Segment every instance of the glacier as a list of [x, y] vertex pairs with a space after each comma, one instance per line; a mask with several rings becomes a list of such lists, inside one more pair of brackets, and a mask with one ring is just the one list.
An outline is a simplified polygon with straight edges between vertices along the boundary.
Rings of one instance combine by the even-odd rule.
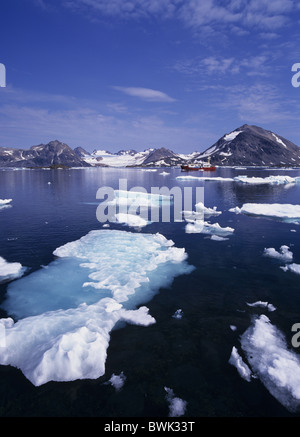
[[138, 306], [147, 302], [158, 292], [159, 288], [169, 286], [176, 276], [189, 273], [195, 268], [188, 264], [185, 249], [175, 247], [174, 242], [159, 234], [134, 233], [121, 230], [93, 230], [78, 240], [67, 243], [56, 249], [53, 253], [56, 259], [47, 266], [29, 274], [9, 284], [7, 291], [7, 297], [2, 306], [7, 312], [8, 317], [0, 319], [1, 332], [5, 332], [5, 347], [0, 347], [0, 364], [13, 366], [21, 370], [27, 379], [36, 387], [51, 381], [70, 381], [78, 379], [96, 379], [105, 374], [105, 365], [111, 330], [126, 323], [147, 326], [156, 322], [145, 305]]

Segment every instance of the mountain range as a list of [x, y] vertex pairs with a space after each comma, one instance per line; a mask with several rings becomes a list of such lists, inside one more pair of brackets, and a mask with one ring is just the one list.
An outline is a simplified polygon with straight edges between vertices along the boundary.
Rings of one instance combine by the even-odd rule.
[[27, 150], [16, 148], [0, 147], [0, 167], [28, 167], [32, 168], [47, 167], [53, 168], [62, 167], [89, 167], [93, 166], [112, 167], [168, 167], [179, 166], [183, 164], [198, 164], [209, 159], [211, 164], [219, 166], [271, 166], [275, 167], [300, 166], [300, 148], [290, 141], [277, 134], [257, 126], [251, 126], [246, 124], [223, 136], [218, 141], [203, 152], [195, 152], [188, 154], [178, 154], [164, 147], [156, 149], [152, 148], [139, 152], [132, 149], [124, 150], [114, 153], [104, 150], [95, 150], [91, 153], [80, 147], [73, 149], [67, 145], [57, 140], [31, 147]]

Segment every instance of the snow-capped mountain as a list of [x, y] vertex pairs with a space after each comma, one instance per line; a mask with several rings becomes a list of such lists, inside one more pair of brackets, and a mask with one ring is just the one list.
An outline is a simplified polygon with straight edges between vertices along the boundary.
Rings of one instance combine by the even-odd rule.
[[48, 144], [42, 144], [34, 146], [27, 150], [11, 148], [0, 147], [0, 167], [53, 167], [57, 166], [78, 167], [90, 166], [76, 154], [74, 150], [67, 145], [57, 140], [49, 142]]
[[224, 135], [218, 141], [203, 152], [195, 152], [187, 154], [177, 154], [166, 148], [152, 148], [139, 152], [133, 149], [121, 150], [115, 154], [103, 149], [95, 150], [91, 153], [80, 147], [72, 149], [67, 145], [56, 140], [48, 143], [32, 147], [28, 150], [0, 147], [0, 167], [53, 167], [57, 166], [76, 167], [88, 167], [92, 166], [107, 167], [179, 167], [183, 164], [196, 164], [210, 159], [211, 164], [222, 166], [271, 166], [275, 167], [294, 166], [300, 166], [300, 147], [279, 135], [257, 126], [251, 126], [246, 124]]
[[155, 149], [151, 148], [138, 153], [134, 150], [122, 150], [116, 153], [112, 153], [102, 150], [95, 150], [91, 153], [76, 149], [75, 152], [87, 163], [93, 166], [99, 165], [113, 167], [124, 167], [153, 166], [159, 167], [174, 166], [180, 165], [186, 161], [182, 156], [176, 154], [170, 150], [163, 148]]
[[300, 148], [293, 143], [277, 134], [257, 126], [251, 126], [246, 124], [220, 138], [216, 143], [194, 158], [194, 162], [201, 160], [206, 160], [210, 158], [211, 163], [215, 165], [222, 165], [235, 166], [239, 165], [260, 166], [300, 166]]

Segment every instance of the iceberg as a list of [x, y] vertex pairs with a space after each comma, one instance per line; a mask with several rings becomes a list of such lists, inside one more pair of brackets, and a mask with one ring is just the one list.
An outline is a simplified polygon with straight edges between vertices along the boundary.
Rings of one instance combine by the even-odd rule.
[[18, 367], [32, 384], [39, 386], [49, 381], [70, 381], [78, 379], [97, 379], [105, 373], [105, 365], [111, 330], [125, 323], [147, 326], [156, 322], [145, 305], [137, 307], [150, 300], [160, 287], [168, 287], [176, 276], [190, 273], [194, 268], [187, 263], [187, 255], [184, 249], [175, 247], [173, 241], [166, 239], [162, 234], [149, 234], [133, 233], [125, 231], [100, 229], [90, 232], [81, 238], [57, 248], [53, 253], [57, 258], [45, 268], [39, 270], [10, 284], [7, 291], [7, 298], [3, 305], [8, 313], [8, 317], [0, 320], [0, 324], [5, 331], [5, 341], [6, 347], [0, 348], [0, 364]]
[[16, 262], [10, 263], [6, 261], [3, 257], [0, 257], [0, 283], [6, 281], [21, 277], [25, 271], [27, 269], [20, 264], [21, 263]]
[[282, 245], [279, 252], [274, 249], [276, 248], [265, 248], [264, 251], [264, 255], [270, 257], [278, 259], [285, 262], [294, 260], [293, 259], [293, 254], [290, 250], [288, 246], [284, 245]]
[[300, 205], [286, 204], [280, 204], [276, 203], [272, 204], [260, 203], [244, 203], [241, 208], [237, 207], [228, 210], [237, 214], [244, 214], [254, 216], [258, 216], [278, 219], [283, 221], [296, 223], [300, 222]]
[[252, 324], [244, 333], [241, 338], [241, 345], [252, 371], [261, 381], [272, 395], [284, 406], [290, 411], [294, 411], [298, 409], [300, 405], [300, 356], [292, 350], [288, 349], [285, 339], [282, 333], [272, 324], [267, 316], [261, 315], [253, 320]]

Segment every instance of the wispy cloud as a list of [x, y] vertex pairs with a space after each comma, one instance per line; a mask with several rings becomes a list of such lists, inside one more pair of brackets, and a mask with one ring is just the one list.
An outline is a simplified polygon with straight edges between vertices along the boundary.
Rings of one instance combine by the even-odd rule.
[[66, 7], [81, 12], [92, 12], [98, 14], [109, 16], [117, 16], [123, 19], [136, 19], [153, 17], [154, 16], [163, 19], [175, 18], [181, 21], [187, 26], [198, 30], [201, 28], [206, 29], [212, 25], [218, 24], [223, 27], [230, 26], [242, 32], [242, 28], [259, 28], [266, 32], [282, 28], [288, 23], [290, 13], [297, 8], [297, 0], [229, 0], [222, 2], [215, 0], [134, 0], [127, 1], [123, 0], [65, 0], [61, 3]]
[[114, 89], [130, 96], [136, 97], [143, 100], [153, 102], [173, 102], [177, 99], [175, 99], [169, 96], [165, 93], [161, 91], [147, 88], [139, 87], [131, 87], [113, 86]]
[[268, 74], [269, 66], [272, 58], [268, 53], [263, 53], [259, 55], [238, 58], [213, 55], [203, 58], [191, 58], [177, 61], [173, 67], [174, 70], [187, 75], [198, 75], [200, 74], [205, 75], [227, 75], [229, 74], [234, 75], [242, 73], [249, 76], [264, 76]]

